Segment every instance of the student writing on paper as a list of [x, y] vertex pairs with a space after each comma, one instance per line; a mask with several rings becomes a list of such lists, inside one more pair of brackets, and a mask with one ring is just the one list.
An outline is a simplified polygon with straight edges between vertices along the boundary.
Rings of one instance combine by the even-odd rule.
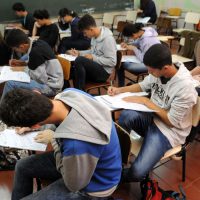
[[199, 96], [200, 96], [200, 66], [195, 67], [192, 71], [191, 69], [191, 74], [195, 80], [197, 80], [199, 82], [197, 87], [196, 88], [197, 91]]
[[153, 24], [155, 23], [157, 19], [157, 15], [156, 8], [155, 4], [153, 0], [140, 0], [140, 9], [138, 9], [138, 13], [140, 17], [150, 17], [150, 18], [149, 22]]
[[[111, 116], [110, 111], [86, 93], [75, 89], [69, 89], [59, 94], [52, 100], [40, 94], [27, 90], [21, 89], [17, 89], [7, 93], [0, 106], [0, 117], [4, 123], [10, 126], [23, 126], [35, 128], [48, 123], [59, 124], [55, 132], [51, 131], [45, 131], [36, 137], [36, 141], [46, 143], [51, 142], [55, 152], [47, 152], [43, 154], [37, 154], [19, 160], [16, 165], [14, 182], [12, 196], [12, 200], [26, 199], [37, 200], [51, 199], [68, 200], [84, 200], [88, 199], [93, 200], [107, 200], [111, 199], [110, 195], [115, 191], [120, 180], [121, 174], [121, 152], [117, 134]], [[33, 178], [37, 178], [35, 177], [54, 181], [50, 185], [38, 192], [33, 193]]]
[[136, 159], [133, 163], [130, 168], [123, 171], [122, 180], [126, 182], [143, 180], [148, 173], [163, 156], [167, 150], [180, 144], [184, 144], [185, 140], [191, 129], [192, 123], [192, 108], [197, 100], [197, 93], [194, 86], [194, 81], [186, 67], [182, 64], [176, 65], [172, 64], [172, 58], [170, 50], [168, 47], [162, 44], [155, 44], [144, 54], [144, 62], [148, 69], [149, 75], [140, 83], [125, 87], [119, 88], [110, 87], [108, 90], [108, 94], [113, 95], [125, 92], [133, 92], [150, 91], [151, 95], [150, 100], [146, 97], [128, 97], [124, 98], [125, 101], [138, 103], [146, 105], [147, 107], [156, 111], [154, 114], [129, 110], [123, 111], [119, 118], [119, 124], [130, 133], [132, 129], [144, 138], [141, 149]]
[[44, 9], [45, 10], [35, 10], [33, 15], [36, 21], [34, 25], [33, 34], [33, 36], [39, 35], [39, 39], [46, 41], [52, 48], [53, 50], [58, 40], [59, 36], [59, 31], [57, 25], [51, 21], [48, 11]]
[[[24, 88], [32, 90], [36, 90], [43, 94], [47, 96], [53, 96], [60, 92], [63, 86], [63, 73], [62, 68], [59, 62], [56, 58], [52, 50], [48, 44], [44, 41], [40, 40], [34, 41], [30, 40], [26, 34], [22, 31], [18, 29], [13, 29], [9, 34], [6, 39], [6, 43], [14, 50], [21, 53], [27, 54], [28, 59], [27, 66], [28, 64], [29, 74], [31, 78], [30, 83], [26, 83], [13, 81], [9, 81], [5, 84], [3, 92], [2, 97], [9, 91], [16, 88]], [[13, 63], [11, 59], [12, 66], [18, 65], [25, 66], [26, 64], [24, 61], [14, 60]]]
[[158, 33], [151, 27], [143, 27], [143, 24], [139, 23], [135, 23], [137, 24], [127, 24], [124, 28], [122, 34], [125, 36], [130, 38], [134, 40], [133, 44], [131, 45], [125, 44], [127, 43], [122, 43], [121, 46], [127, 49], [132, 51], [141, 63], [133, 63], [127, 62], [123, 63], [118, 72], [119, 85], [120, 87], [124, 86], [125, 80], [124, 74], [126, 70], [134, 74], [144, 73], [148, 72], [146, 67], [143, 63], [143, 57], [145, 53], [151, 46], [161, 42], [157, 39]]
[[21, 18], [21, 25], [15, 25], [16, 28], [20, 28], [21, 30], [25, 31], [26, 34], [27, 32], [30, 37], [32, 34], [32, 32], [35, 20], [34, 19], [33, 15], [26, 10], [25, 6], [21, 3], [17, 2], [18, 3], [13, 4], [12, 8], [16, 15]]
[[66, 53], [66, 51], [71, 49], [74, 48], [78, 50], [85, 50], [89, 49], [90, 45], [90, 39], [84, 36], [82, 32], [80, 31], [78, 27], [78, 23], [80, 19], [76, 13], [72, 10], [68, 10], [67, 8], [64, 8], [59, 11], [59, 15], [62, 20], [69, 24], [71, 32], [71, 36], [69, 37], [64, 37], [61, 41], [59, 46], [58, 51], [60, 54]]
[[75, 87], [78, 89], [84, 90], [85, 84], [86, 81], [101, 82], [105, 82], [108, 78], [112, 72], [116, 64], [117, 60], [116, 51], [117, 53], [116, 43], [112, 33], [108, 28], [104, 27], [98, 27], [93, 17], [89, 15], [85, 15], [80, 19], [79, 24], [79, 30], [83, 31], [84, 35], [91, 39], [91, 49], [83, 51], [72, 50], [68, 52], [73, 55], [78, 56], [75, 61], [73, 70], [74, 70], [75, 83]]

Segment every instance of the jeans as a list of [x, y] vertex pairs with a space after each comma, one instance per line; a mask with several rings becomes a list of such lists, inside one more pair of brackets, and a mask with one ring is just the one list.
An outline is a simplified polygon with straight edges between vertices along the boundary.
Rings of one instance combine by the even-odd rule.
[[[83, 192], [70, 192], [65, 185], [60, 173], [57, 171], [56, 166], [55, 160], [53, 152], [47, 152], [42, 154], [32, 155], [26, 158], [24, 158], [18, 161], [15, 168], [15, 173], [13, 189], [12, 196], [12, 200], [17, 200], [21, 199], [26, 200], [109, 200], [113, 197], [107, 197], [103, 198], [99, 197], [92, 197]], [[40, 178], [54, 182], [41, 190], [32, 194], [33, 190], [33, 178]]]
[[52, 89], [47, 86], [43, 84], [41, 84], [33, 80], [31, 80], [30, 83], [21, 82], [15, 81], [7, 81], [5, 84], [2, 95], [1, 99], [3, 99], [3, 98], [7, 92], [8, 92], [14, 89], [19, 88], [34, 90], [38, 90], [42, 93], [44, 92], [40, 91], [45, 89], [45, 91], [44, 95], [49, 96], [54, 96], [56, 94]]
[[142, 73], [146, 73], [147, 71], [147, 70], [146, 66], [142, 63], [138, 64], [139, 63], [132, 63], [127, 62], [123, 63], [118, 71], [118, 85], [119, 87], [123, 87], [125, 84], [125, 70], [127, 70], [127, 71], [136, 75]]
[[120, 126], [121, 126], [130, 133], [132, 129], [133, 130], [143, 137], [144, 137], [143, 141], [142, 146], [138, 155], [134, 161], [129, 169], [125, 169], [122, 174], [122, 181], [127, 182], [136, 181], [140, 181], [144, 179], [146, 175], [150, 172], [158, 161], [162, 158], [166, 151], [170, 149], [172, 147], [168, 140], [162, 133], [154, 123], [153, 120], [153, 114], [151, 113], [140, 112], [131, 110], [124, 110], [120, 116], [119, 121]]
[[80, 56], [76, 58], [74, 65], [74, 70], [75, 88], [82, 90], [84, 90], [86, 81], [100, 82], [104, 82], [108, 79], [109, 75], [103, 67], [103, 66], [91, 60], [81, 56]]
[[15, 172], [13, 188], [12, 196], [12, 200], [18, 200], [28, 195], [32, 194], [33, 190], [33, 178], [41, 178], [47, 180], [55, 181], [60, 178], [61, 178], [61, 174], [57, 171], [54, 157], [53, 152], [48, 152], [42, 154], [32, 155], [28, 157], [18, 160], [15, 167]]

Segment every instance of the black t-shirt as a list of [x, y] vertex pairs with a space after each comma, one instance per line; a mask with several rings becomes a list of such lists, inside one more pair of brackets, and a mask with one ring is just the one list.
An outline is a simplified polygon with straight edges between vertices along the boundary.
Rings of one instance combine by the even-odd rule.
[[12, 53], [10, 48], [3, 42], [1, 43], [0, 44], [0, 66], [8, 65], [9, 61], [9, 60], [11, 57], [11, 53]]
[[56, 58], [54, 54], [52, 49], [50, 47], [46, 42], [41, 40], [36, 40], [38, 41], [33, 42], [31, 51], [29, 55], [29, 59], [28, 66], [31, 70], [35, 70], [36, 68], [44, 63], [49, 60], [54, 59]]
[[57, 41], [59, 36], [59, 32], [58, 28], [56, 24], [51, 24], [47, 26], [42, 26], [42, 27], [38, 29], [39, 33], [39, 37], [40, 39], [45, 41], [53, 48], [55, 45]]

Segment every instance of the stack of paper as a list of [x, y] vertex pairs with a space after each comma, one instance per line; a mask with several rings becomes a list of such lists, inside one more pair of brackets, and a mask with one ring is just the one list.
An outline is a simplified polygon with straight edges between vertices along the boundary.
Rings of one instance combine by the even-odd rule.
[[124, 97], [135, 96], [144, 96], [149, 95], [145, 92], [141, 92], [135, 93], [126, 92], [118, 95], [113, 96], [105, 95], [95, 97], [98, 101], [105, 105], [109, 110], [114, 111], [112, 110], [123, 109], [127, 109], [140, 111], [147, 112], [153, 112], [155, 111], [148, 108], [144, 105], [136, 103], [132, 103], [124, 101], [123, 99]]
[[30, 76], [26, 73], [23, 71], [13, 71], [11, 67], [7, 66], [3, 66], [5, 67], [1, 67], [0, 72], [0, 83], [11, 80], [16, 81], [22, 82], [26, 82], [29, 83], [30, 81]]
[[136, 19], [136, 23], [140, 23], [147, 24], [150, 19], [150, 17], [147, 17], [141, 18], [140, 17]]
[[66, 54], [60, 54], [57, 56], [59, 56], [71, 62], [71, 61], [75, 61], [76, 57], [77, 56], [74, 56]]
[[46, 144], [39, 143], [35, 142], [34, 138], [35, 138], [38, 133], [38, 131], [36, 132], [30, 132], [23, 135], [20, 135], [16, 133], [14, 129], [5, 129], [4, 131], [0, 132], [0, 146], [14, 148], [21, 149], [25, 149], [37, 151], [45, 151], [47, 146]]

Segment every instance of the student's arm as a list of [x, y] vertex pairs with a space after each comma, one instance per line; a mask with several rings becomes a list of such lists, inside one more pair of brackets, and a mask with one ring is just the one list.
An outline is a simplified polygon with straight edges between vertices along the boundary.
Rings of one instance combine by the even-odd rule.
[[37, 36], [38, 28], [40, 27], [38, 23], [36, 22], [35, 21], [32, 32], [32, 36]]
[[[61, 152], [59, 147], [55, 140], [52, 144], [55, 152], [56, 165], [57, 169], [62, 175], [64, 182], [66, 186], [71, 192], [75, 192], [80, 190], [87, 186], [88, 185], [95, 170], [98, 160], [98, 158], [86, 150], [82, 148], [79, 152], [79, 148], [76, 143], [80, 143], [76, 140], [70, 140], [64, 139], [62, 146], [63, 146], [62, 153]], [[89, 143], [88, 143], [85, 145], [93, 145]], [[83, 142], [81, 143], [85, 143], [87, 142]], [[98, 150], [98, 146], [96, 149]]]
[[200, 75], [200, 66], [195, 67], [192, 71], [191, 69], [191, 72], [190, 72], [192, 76], [196, 75]]
[[119, 87], [119, 88], [110, 86], [107, 91], [108, 95], [113, 96], [121, 93], [130, 92], [142, 92], [142, 90], [139, 84], [134, 84], [129, 86], [123, 87]]

